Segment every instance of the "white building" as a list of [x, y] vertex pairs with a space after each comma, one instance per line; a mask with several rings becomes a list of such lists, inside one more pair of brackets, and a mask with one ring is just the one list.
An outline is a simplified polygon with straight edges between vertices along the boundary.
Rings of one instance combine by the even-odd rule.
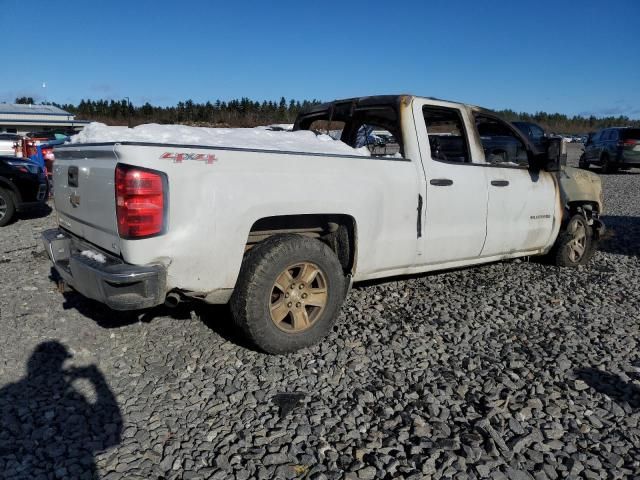
[[55, 131], [66, 131], [72, 129], [78, 131], [88, 124], [88, 121], [75, 120], [75, 116], [72, 114], [54, 106], [26, 104], [10, 104], [0, 103], [0, 132], [5, 132], [23, 134], [30, 132]]

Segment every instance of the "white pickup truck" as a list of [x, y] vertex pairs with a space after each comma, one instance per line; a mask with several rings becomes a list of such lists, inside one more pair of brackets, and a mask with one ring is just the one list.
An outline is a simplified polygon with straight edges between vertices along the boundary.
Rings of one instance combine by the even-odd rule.
[[[73, 143], [57, 148], [53, 179], [59, 228], [44, 233], [45, 248], [63, 280], [79, 293], [122, 311], [197, 299], [210, 303], [230, 303], [233, 318], [258, 347], [270, 353], [284, 353], [306, 347], [321, 339], [334, 324], [350, 284], [355, 281], [440, 270], [533, 255], [546, 255], [560, 266], [577, 266], [589, 261], [603, 227], [599, 219], [603, 208], [601, 182], [595, 174], [563, 166], [562, 141], [549, 140], [548, 148], [540, 153], [518, 130], [486, 110], [472, 106], [416, 96], [402, 95], [355, 98], [320, 105], [298, 117], [293, 131], [273, 134], [294, 136], [304, 129], [345, 147], [345, 154], [180, 144], [173, 141], [141, 142], [126, 139], [99, 143]], [[495, 153], [491, 136], [510, 137], [517, 148]]]

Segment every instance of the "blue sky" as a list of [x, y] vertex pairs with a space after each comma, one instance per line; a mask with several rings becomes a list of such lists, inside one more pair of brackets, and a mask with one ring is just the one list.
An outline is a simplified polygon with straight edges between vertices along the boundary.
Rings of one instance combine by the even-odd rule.
[[0, 74], [0, 101], [12, 101], [18, 95], [32, 95], [38, 100], [76, 103], [82, 98], [131, 98], [132, 102], [168, 105], [188, 98], [198, 101], [247, 97], [258, 100], [286, 98], [327, 100], [344, 97], [385, 93], [412, 93], [473, 103], [495, 109], [510, 108], [519, 111], [555, 111], [569, 114], [624, 115], [640, 119], [640, 0], [579, 1], [435, 1], [291, 1], [93, 0], [0, 0], [0, 22], [4, 37]]

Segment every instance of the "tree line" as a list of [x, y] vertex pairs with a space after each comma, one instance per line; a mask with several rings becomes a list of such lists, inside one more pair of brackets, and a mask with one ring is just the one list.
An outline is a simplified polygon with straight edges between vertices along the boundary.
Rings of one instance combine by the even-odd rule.
[[79, 104], [55, 105], [75, 115], [77, 119], [97, 121], [112, 125], [126, 125], [129, 121], [134, 125], [145, 123], [176, 124], [183, 124], [209, 126], [247, 127], [277, 123], [293, 123], [298, 114], [321, 102], [317, 100], [298, 101], [293, 99], [288, 100], [283, 97], [278, 101], [255, 101], [243, 96], [243, 98], [226, 101], [216, 100], [215, 102], [197, 103], [192, 100], [180, 101], [174, 106], [154, 106], [147, 102], [140, 106], [133, 105], [125, 99], [117, 101], [111, 100], [81, 100]]
[[633, 120], [624, 115], [614, 116], [597, 117], [593, 115], [587, 116], [574, 115], [570, 117], [564, 114], [557, 113], [537, 112], [533, 114], [506, 109], [495, 112], [507, 121], [524, 121], [536, 123], [542, 126], [547, 132], [569, 134], [583, 134], [605, 128], [617, 126], [625, 126], [640, 127], [640, 119]]
[[[321, 102], [315, 99], [300, 101], [283, 97], [278, 101], [256, 101], [244, 97], [239, 99], [200, 103], [189, 100], [179, 102], [174, 106], [154, 106], [147, 102], [141, 106], [132, 105], [127, 99], [117, 100], [81, 100], [78, 105], [68, 104], [47, 103], [61, 108], [75, 115], [77, 119], [103, 122], [110, 125], [126, 125], [129, 121], [133, 126], [144, 123], [181, 124], [208, 126], [246, 127], [278, 123], [293, 123], [298, 114]], [[577, 115], [571, 116], [559, 113], [535, 112], [534, 114], [507, 109], [494, 112], [508, 121], [526, 121], [538, 123], [548, 132], [571, 134], [581, 134], [613, 126], [629, 126], [640, 127], [640, 119], [633, 120], [626, 116], [606, 116], [602, 117]], [[33, 99], [29, 97], [16, 98], [16, 103], [33, 103]]]

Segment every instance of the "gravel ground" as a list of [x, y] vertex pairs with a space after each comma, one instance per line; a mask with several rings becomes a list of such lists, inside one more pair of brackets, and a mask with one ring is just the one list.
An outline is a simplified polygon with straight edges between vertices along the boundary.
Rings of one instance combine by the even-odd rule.
[[516, 261], [356, 287], [349, 295], [338, 325], [326, 340], [314, 348], [288, 356], [268, 356], [249, 349], [228, 325], [230, 316], [225, 308], [185, 307], [172, 311], [161, 308], [143, 314], [118, 314], [74, 294], [60, 294], [50, 276], [50, 265], [39, 242], [40, 231], [55, 225], [54, 214], [27, 217], [0, 231], [0, 478], [184, 478], [242, 479], [307, 478], [313, 479], [434, 478], [550, 479], [561, 478], [640, 478], [640, 318], [640, 173], [634, 172], [603, 176], [609, 235], [589, 267], [559, 269], [536, 262]]

